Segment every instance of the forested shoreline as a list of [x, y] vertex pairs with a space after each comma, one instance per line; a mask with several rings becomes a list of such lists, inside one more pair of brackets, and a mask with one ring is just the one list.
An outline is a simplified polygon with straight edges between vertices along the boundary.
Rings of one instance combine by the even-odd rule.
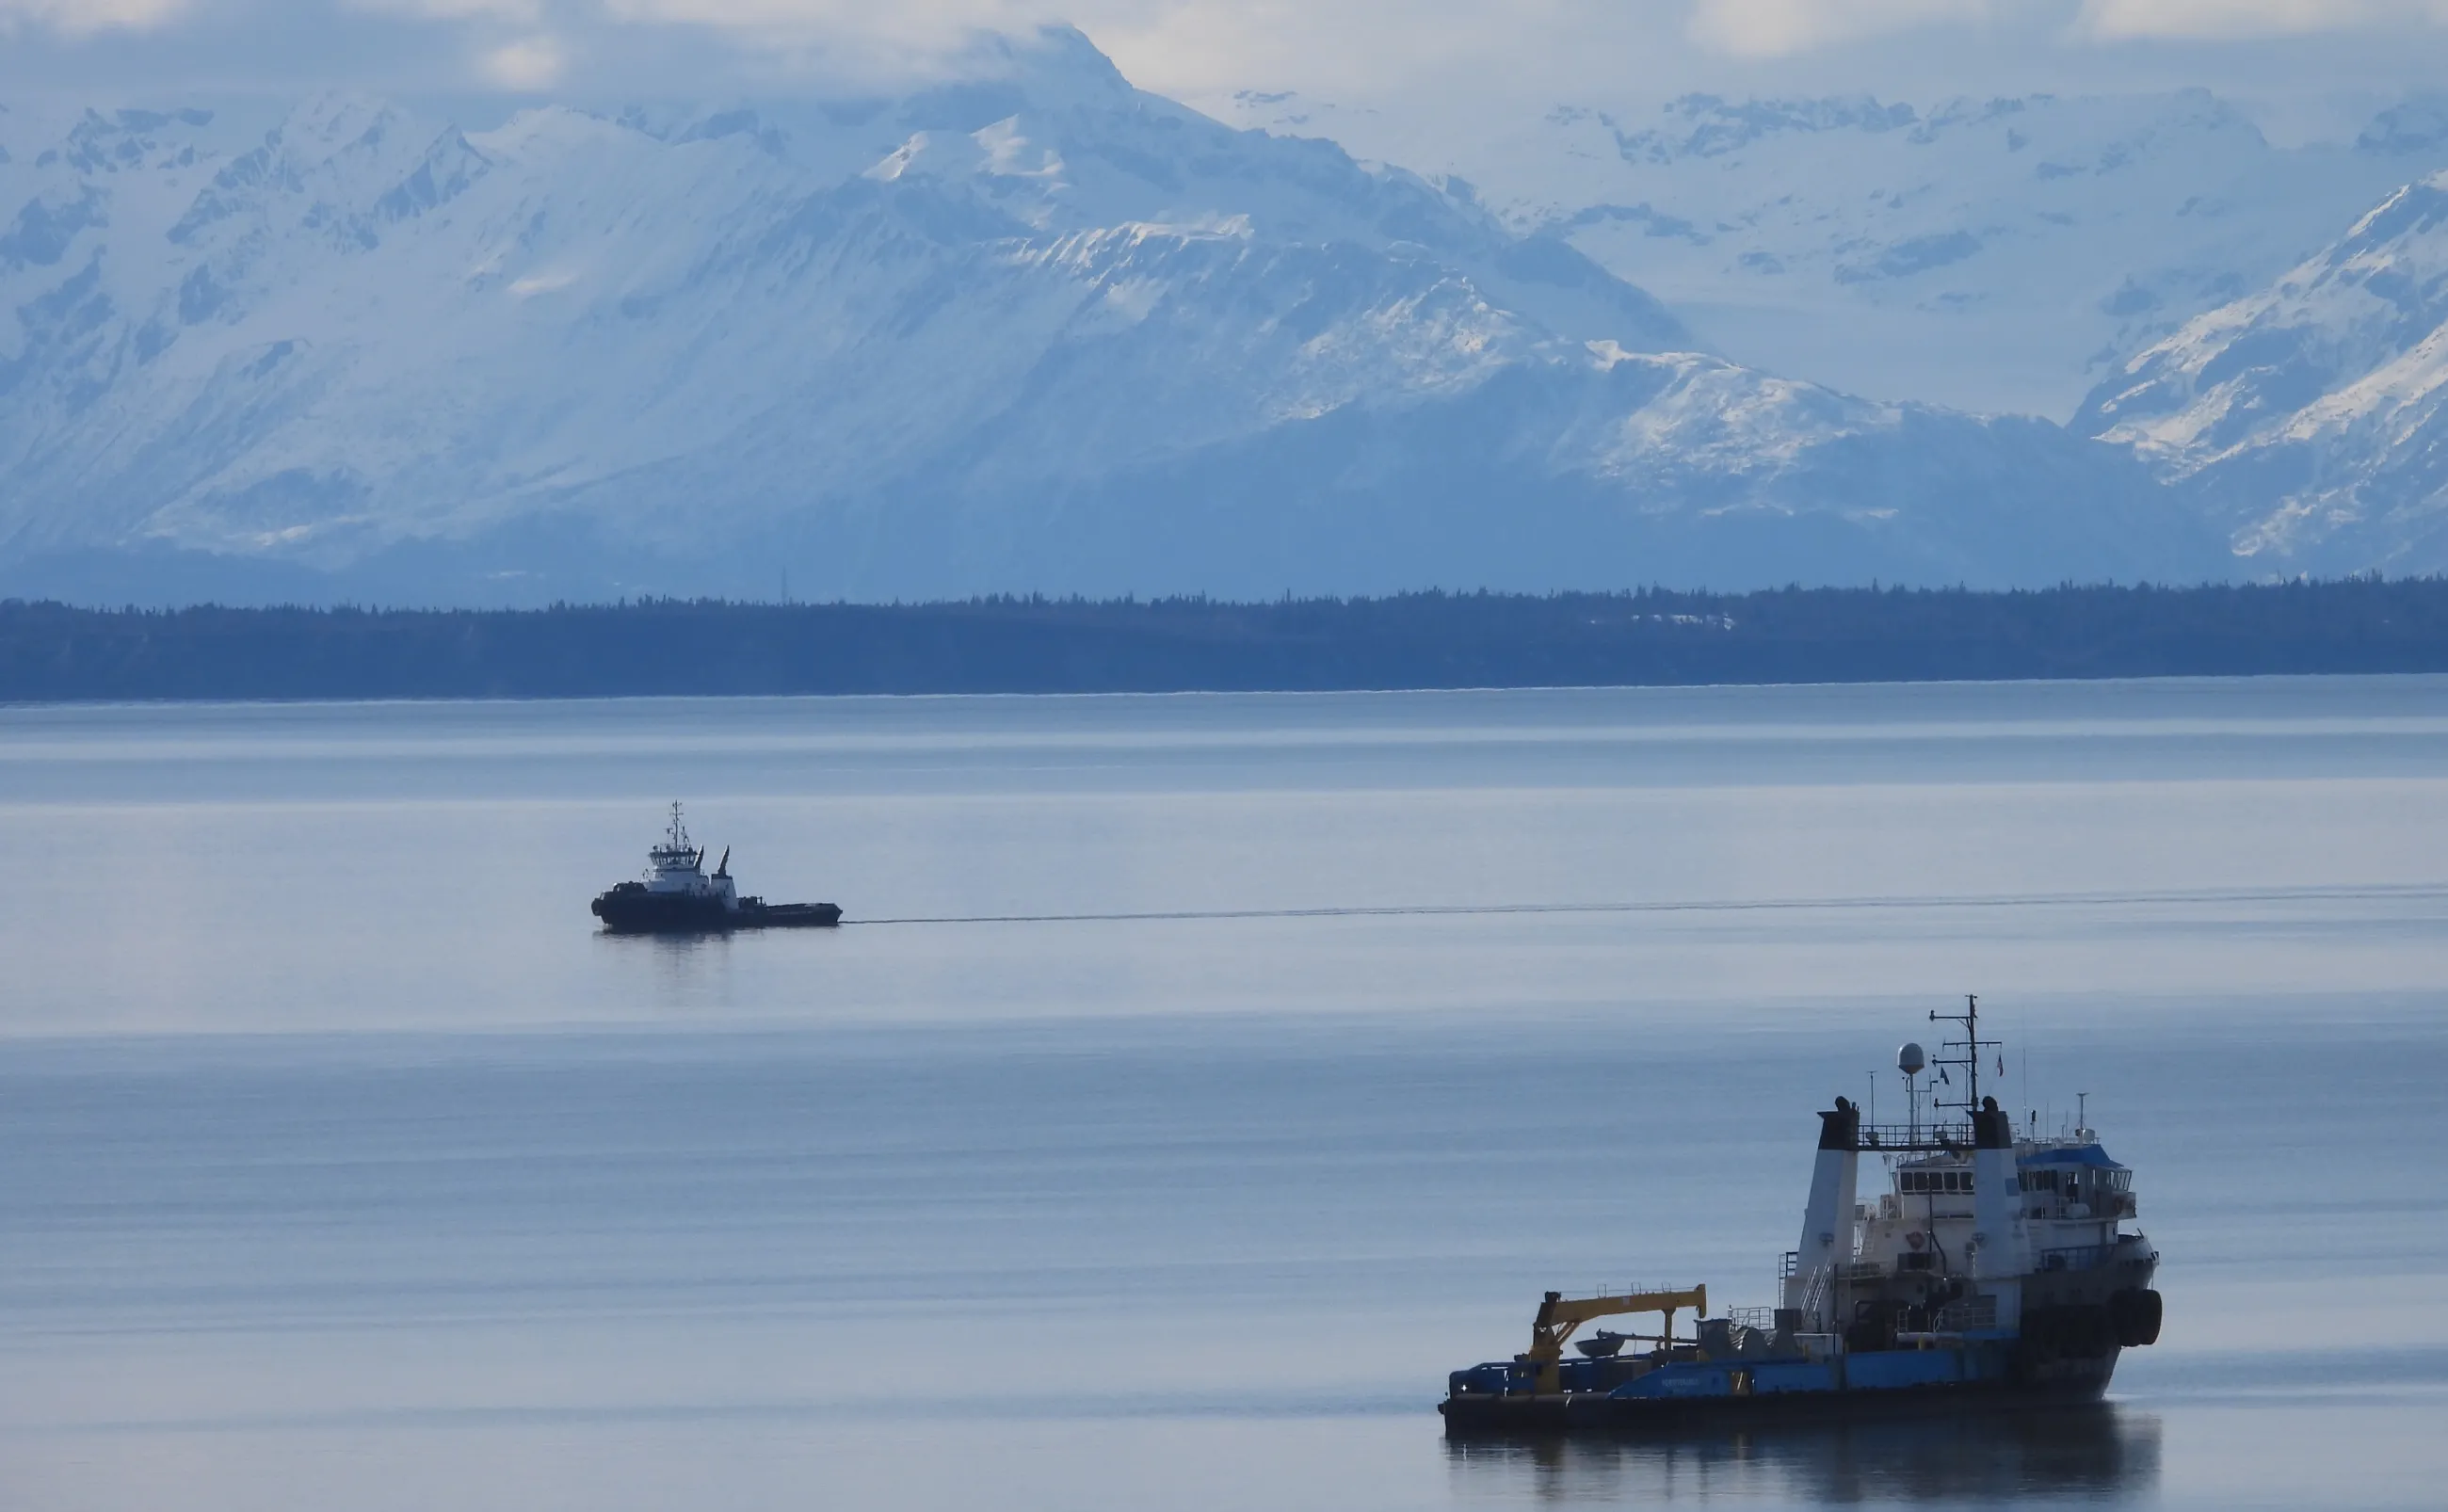
[[197, 607], [109, 610], [18, 601], [0, 602], [0, 701], [273, 699], [1307, 690], [2056, 679], [2448, 671], [2448, 579], [2356, 580], [2187, 587], [2071, 585], [2034, 592], [1809, 587], [1725, 595], [1651, 589], [1616, 594], [1442, 594], [1240, 603], [1194, 599], [1100, 602], [1009, 598], [908, 604], [794, 604], [667, 600], [525, 610]]

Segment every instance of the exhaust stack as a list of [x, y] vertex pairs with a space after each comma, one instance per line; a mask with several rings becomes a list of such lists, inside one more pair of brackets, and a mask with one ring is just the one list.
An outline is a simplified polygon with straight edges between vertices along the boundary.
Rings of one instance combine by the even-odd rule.
[[1833, 1109], [1820, 1112], [1822, 1127], [1793, 1273], [1787, 1278], [1782, 1304], [1784, 1310], [1810, 1311], [1802, 1321], [1803, 1331], [1825, 1331], [1828, 1325], [1825, 1312], [1833, 1268], [1852, 1259], [1861, 1111], [1846, 1098], [1837, 1097]]
[[2019, 1278], [2030, 1270], [2028, 1232], [2023, 1218], [2019, 1178], [2009, 1116], [1999, 1108], [1996, 1098], [1988, 1096], [1971, 1114], [1974, 1136], [1974, 1250], [1970, 1258], [1973, 1277], [1997, 1300], [1997, 1326], [2014, 1328], [2019, 1321]]

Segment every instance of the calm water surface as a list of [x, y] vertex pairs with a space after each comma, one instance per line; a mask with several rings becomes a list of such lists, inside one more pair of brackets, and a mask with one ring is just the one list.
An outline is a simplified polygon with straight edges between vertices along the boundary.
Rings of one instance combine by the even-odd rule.
[[[2448, 1477], [2448, 680], [2402, 679], [1326, 697], [725, 701], [0, 710], [0, 809], [16, 870], [0, 920], [0, 1501], [41, 1508], [1501, 1508], [1630, 1506], [2437, 1507]], [[1767, 1303], [1827, 1097], [1901, 1101], [1887, 1059], [1966, 989], [2007, 1039], [2007, 1101], [2056, 1124], [2078, 1095], [2136, 1178], [2170, 1306], [2162, 1345], [2128, 1354], [2103, 1412], [1635, 1445], [1450, 1450], [1432, 1409], [1448, 1368], [1514, 1351], [1541, 1289], [1704, 1278], [1722, 1304]], [[583, 901], [634, 868], [674, 796], [755, 892], [842, 902], [848, 928], [692, 943], [602, 939]], [[1011, 915], [1241, 914], [1306, 915], [889, 924]]]

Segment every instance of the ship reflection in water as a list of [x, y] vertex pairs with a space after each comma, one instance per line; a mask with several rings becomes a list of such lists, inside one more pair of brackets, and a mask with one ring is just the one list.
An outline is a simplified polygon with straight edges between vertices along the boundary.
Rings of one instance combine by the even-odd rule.
[[1873, 1502], [1997, 1503], [2064, 1499], [2096, 1504], [2155, 1499], [2160, 1472], [2160, 1421], [2156, 1415], [2104, 1403], [2051, 1409], [1939, 1414], [1825, 1425], [1745, 1426], [1719, 1432], [1654, 1438], [1626, 1437], [1449, 1442], [1445, 1449], [1458, 1500], [1565, 1504], [1722, 1503], [1779, 1505]]

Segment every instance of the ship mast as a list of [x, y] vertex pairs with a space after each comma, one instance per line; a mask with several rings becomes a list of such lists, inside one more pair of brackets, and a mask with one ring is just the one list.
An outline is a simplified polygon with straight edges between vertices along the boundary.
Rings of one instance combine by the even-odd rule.
[[[1968, 1113], [1978, 1111], [1981, 1105], [1979, 1088], [1979, 1068], [1982, 1048], [1997, 1048], [2000, 1042], [1983, 1040], [1979, 1037], [1977, 995], [1967, 993], [1965, 1012], [1959, 1014], [1941, 1014], [1932, 1009], [1928, 1016], [1931, 1022], [1958, 1023], [1963, 1025], [1964, 1039], [1941, 1041], [1941, 1054], [1931, 1058], [1932, 1064], [1961, 1066], [1967, 1071], [1966, 1089], [1962, 1102], [1933, 1101], [1933, 1107], [1961, 1107]], [[1948, 1050], [1960, 1050], [1960, 1055], [1947, 1055]]]

